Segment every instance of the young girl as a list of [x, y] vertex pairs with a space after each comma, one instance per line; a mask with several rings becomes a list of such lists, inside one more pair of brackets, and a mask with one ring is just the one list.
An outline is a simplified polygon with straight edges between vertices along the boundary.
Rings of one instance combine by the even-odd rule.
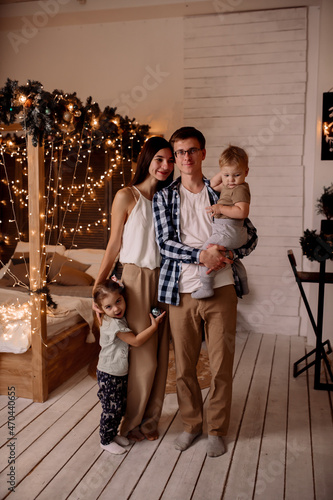
[[94, 300], [97, 305], [99, 313], [103, 315], [102, 323], [100, 327], [100, 342], [101, 348], [97, 368], [97, 379], [99, 387], [98, 396], [101, 402], [102, 408], [100, 423], [100, 430], [101, 448], [113, 454], [123, 454], [126, 450], [122, 447], [129, 444], [128, 438], [117, 435], [118, 428], [126, 407], [128, 360], [129, 345], [137, 347], [145, 343], [156, 331], [165, 314], [165, 311], [156, 318], [150, 313], [151, 326], [136, 335], [129, 329], [125, 317], [126, 303], [124, 297], [124, 285], [114, 276], [97, 285], [94, 291]]

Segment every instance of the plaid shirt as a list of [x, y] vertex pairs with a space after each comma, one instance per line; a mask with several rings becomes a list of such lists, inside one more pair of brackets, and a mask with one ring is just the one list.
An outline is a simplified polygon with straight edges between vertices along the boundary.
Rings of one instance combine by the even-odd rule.
[[[179, 176], [171, 185], [159, 191], [154, 195], [153, 202], [153, 213], [157, 243], [159, 247], [161, 255], [161, 262], [158, 293], [158, 301], [174, 305], [178, 305], [180, 300], [179, 291], [179, 280], [182, 262], [189, 263], [199, 264], [199, 257], [201, 250], [184, 245], [181, 241], [180, 236], [180, 195], [179, 191], [181, 180]], [[234, 258], [241, 258], [248, 255], [255, 249], [258, 239], [256, 230], [248, 218], [244, 223], [247, 227], [249, 238], [246, 245], [238, 249], [234, 250]], [[204, 182], [208, 190], [209, 197], [211, 205], [217, 203], [219, 196], [210, 186], [209, 179], [203, 178]], [[242, 297], [241, 284], [233, 265], [233, 271], [237, 296]]]

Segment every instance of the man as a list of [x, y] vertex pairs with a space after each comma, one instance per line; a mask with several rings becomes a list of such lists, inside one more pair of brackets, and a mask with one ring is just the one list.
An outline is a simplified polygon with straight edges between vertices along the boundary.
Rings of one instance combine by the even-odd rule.
[[[156, 193], [153, 199], [154, 220], [157, 240], [162, 258], [159, 283], [159, 300], [169, 304], [169, 317], [176, 361], [177, 393], [180, 412], [184, 427], [184, 432], [178, 436], [175, 442], [175, 448], [184, 452], [202, 432], [203, 414], [203, 403], [200, 387], [197, 379], [196, 368], [200, 353], [202, 340], [202, 321], [205, 325], [205, 338], [209, 357], [212, 376], [207, 413], [208, 436], [207, 449], [208, 456], [214, 457], [226, 453], [222, 437], [227, 434], [230, 416], [232, 385], [232, 373], [236, 327], [237, 303], [236, 289], [239, 290], [240, 284], [230, 265], [233, 261], [226, 257], [236, 258], [248, 255], [255, 247], [257, 243], [256, 230], [247, 218], [244, 223], [248, 229], [249, 239], [245, 246], [232, 252], [227, 251], [222, 247], [214, 245], [206, 250], [201, 249], [204, 243], [211, 233], [211, 222], [204, 208], [217, 202], [219, 196], [210, 186], [208, 180], [203, 177], [202, 162], [206, 156], [205, 139], [202, 133], [193, 127], [183, 127], [175, 132], [170, 140], [181, 176], [168, 187]], [[214, 280], [214, 297], [202, 299], [193, 299], [190, 294], [201, 285], [198, 270], [199, 265], [204, 265], [211, 271], [220, 269]]]

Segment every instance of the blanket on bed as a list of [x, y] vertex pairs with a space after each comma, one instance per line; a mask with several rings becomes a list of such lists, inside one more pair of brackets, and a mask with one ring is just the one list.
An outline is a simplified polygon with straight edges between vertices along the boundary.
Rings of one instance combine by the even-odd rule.
[[[31, 312], [27, 291], [18, 287], [12, 289], [7, 287], [6, 289], [0, 289], [0, 352], [22, 353], [29, 349], [31, 341], [31, 322], [30, 324]], [[87, 296], [82, 297], [66, 295], [55, 295], [52, 289], [52, 298], [57, 305], [56, 309], [52, 308], [48, 308], [47, 313], [47, 326], [56, 325], [57, 321], [64, 320], [64, 318], [73, 315], [79, 315], [83, 320], [87, 322], [90, 328], [90, 332], [87, 338], [87, 342], [94, 342], [95, 338], [92, 332], [93, 321], [92, 304], [92, 299]], [[67, 287], [59, 287], [64, 294]]]

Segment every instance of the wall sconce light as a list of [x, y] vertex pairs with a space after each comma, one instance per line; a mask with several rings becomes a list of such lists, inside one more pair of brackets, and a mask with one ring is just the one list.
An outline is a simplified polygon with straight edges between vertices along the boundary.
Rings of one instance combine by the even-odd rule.
[[333, 160], [333, 95], [333, 87], [327, 92], [323, 93], [323, 99], [322, 122], [322, 139], [321, 160]]

